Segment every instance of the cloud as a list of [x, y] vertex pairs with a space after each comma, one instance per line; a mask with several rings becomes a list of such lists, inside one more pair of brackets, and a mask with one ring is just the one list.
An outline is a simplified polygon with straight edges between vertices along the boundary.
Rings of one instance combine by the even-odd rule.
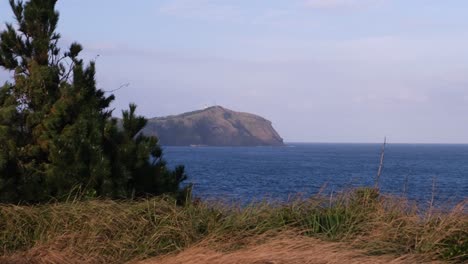
[[255, 25], [266, 26], [271, 26], [285, 28], [289, 29], [293, 26], [298, 26], [296, 27], [302, 26], [307, 23], [303, 18], [296, 16], [297, 11], [293, 9], [289, 9], [285, 8], [281, 9], [268, 8], [257, 13], [255, 17], [252, 17], [251, 24]]
[[331, 9], [352, 8], [365, 6], [369, 6], [379, 4], [385, 1], [386, 0], [305, 0], [304, 4], [307, 7], [315, 9]]
[[240, 1], [214, 0], [172, 0], [158, 6], [158, 13], [179, 18], [207, 21], [224, 22], [247, 25], [245, 24], [257, 25], [280, 26], [293, 23], [298, 24], [302, 23], [295, 16], [296, 11], [294, 5], [288, 4], [284, 5], [280, 8], [274, 6], [273, 4], [261, 6], [246, 5]]
[[163, 14], [185, 18], [192, 18], [208, 20], [231, 20], [240, 16], [241, 14], [240, 10], [236, 6], [211, 0], [173, 0], [159, 7], [159, 12]]

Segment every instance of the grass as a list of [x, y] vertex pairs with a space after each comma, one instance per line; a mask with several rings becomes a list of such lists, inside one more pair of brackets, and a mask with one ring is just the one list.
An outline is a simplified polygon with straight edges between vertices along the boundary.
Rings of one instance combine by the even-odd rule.
[[121, 263], [132, 260], [138, 260], [182, 250], [203, 240], [208, 240], [221, 251], [229, 251], [243, 247], [248, 239], [257, 236], [271, 237], [282, 232], [289, 231], [329, 241], [343, 241], [374, 255], [387, 254], [401, 255], [414, 253], [420, 254], [428, 260], [436, 259], [462, 263], [468, 260], [468, 218], [464, 202], [446, 213], [431, 208], [422, 212], [406, 200], [395, 197], [383, 197], [376, 189], [362, 188], [343, 193], [332, 199], [321, 197], [315, 197], [308, 199], [295, 199], [286, 203], [275, 203], [261, 202], [245, 206], [227, 205], [202, 202], [191, 202], [184, 206], [176, 206], [176, 201], [168, 197], [162, 197], [138, 201], [119, 201], [101, 200], [79, 201], [32, 206], [0, 205], [0, 255], [23, 255], [38, 248], [69, 253], [70, 257], [85, 259], [89, 262]]

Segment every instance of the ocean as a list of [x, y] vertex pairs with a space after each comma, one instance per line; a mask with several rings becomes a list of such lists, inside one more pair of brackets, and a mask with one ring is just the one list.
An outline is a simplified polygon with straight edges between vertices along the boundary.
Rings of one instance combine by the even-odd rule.
[[[185, 166], [188, 177], [187, 183], [193, 183], [193, 195], [202, 199], [244, 203], [263, 200], [285, 201], [296, 195], [306, 197], [319, 193], [329, 195], [358, 186], [374, 186], [380, 159], [381, 144], [342, 144], [320, 143], [289, 143], [283, 147], [164, 147], [165, 158], [171, 167], [180, 164]], [[380, 180], [381, 193], [404, 196], [423, 205], [434, 199], [434, 206], [441, 207], [451, 206], [468, 198], [468, 145], [420, 144], [386, 144], [384, 165]]]

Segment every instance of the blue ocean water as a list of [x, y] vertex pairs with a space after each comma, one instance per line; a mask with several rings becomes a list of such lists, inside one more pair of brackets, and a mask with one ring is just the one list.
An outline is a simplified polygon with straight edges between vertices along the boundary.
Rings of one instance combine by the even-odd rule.
[[[189, 177], [188, 181], [194, 184], [193, 194], [203, 199], [213, 199], [239, 202], [243, 203], [263, 199], [286, 200], [292, 195], [301, 194], [305, 196], [316, 194], [323, 186], [326, 193], [337, 192], [357, 186], [373, 186], [379, 165], [381, 144], [321, 144], [290, 143], [283, 147], [164, 147], [166, 159], [171, 166], [184, 164]], [[404, 144], [388, 144], [385, 150], [384, 168], [380, 181], [381, 192], [390, 194], [403, 195], [420, 203], [428, 203], [434, 194], [435, 206], [452, 205], [468, 198], [468, 145]]]

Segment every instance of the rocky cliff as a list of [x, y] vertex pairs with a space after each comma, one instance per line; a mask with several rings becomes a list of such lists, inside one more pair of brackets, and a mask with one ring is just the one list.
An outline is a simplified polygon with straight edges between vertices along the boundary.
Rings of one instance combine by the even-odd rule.
[[219, 106], [215, 106], [204, 109], [173, 116], [149, 119], [147, 126], [141, 131], [146, 135], [156, 135], [160, 140], [161, 145], [172, 146], [185, 146], [196, 145], [219, 146], [279, 146], [283, 145], [283, 140], [272, 126], [271, 122], [259, 116], [252, 114], [233, 111]]

